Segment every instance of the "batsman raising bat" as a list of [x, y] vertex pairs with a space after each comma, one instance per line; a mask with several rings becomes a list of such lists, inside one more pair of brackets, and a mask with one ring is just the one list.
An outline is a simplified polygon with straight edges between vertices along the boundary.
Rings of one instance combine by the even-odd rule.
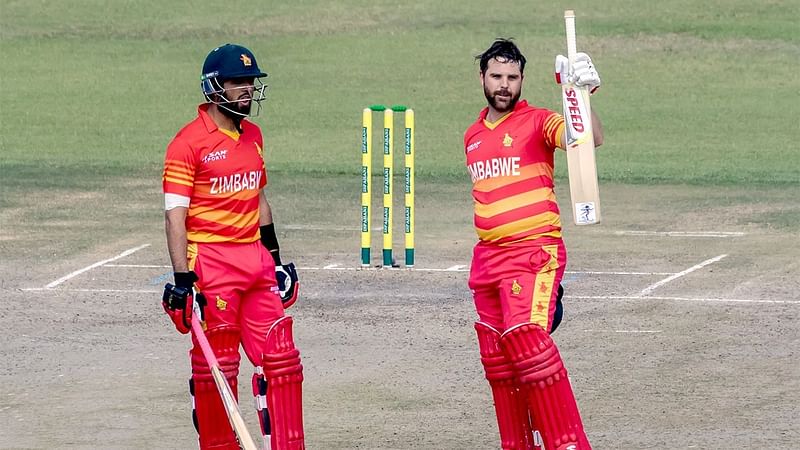
[[[198, 432], [200, 449], [237, 450], [253, 446], [238, 412], [236, 401], [241, 345], [254, 368], [253, 387], [265, 448], [292, 450], [304, 448], [302, 404], [302, 365], [293, 338], [291, 317], [283, 311], [296, 300], [299, 286], [294, 264], [282, 264], [270, 205], [264, 192], [267, 176], [262, 155], [263, 141], [259, 127], [247, 119], [255, 102], [259, 111], [266, 87], [260, 80], [268, 75], [261, 71], [252, 52], [240, 45], [226, 44], [211, 51], [203, 65], [201, 86], [206, 102], [198, 106], [198, 116], [179, 131], [167, 148], [163, 178], [167, 244], [174, 272], [174, 285], [167, 284], [163, 298], [164, 309], [181, 333], [192, 333], [193, 347], [189, 353], [192, 370], [190, 385], [193, 407], [193, 422]], [[204, 334], [208, 344], [196, 334], [198, 330]]]
[[[511, 40], [498, 39], [484, 52], [476, 57], [480, 65], [480, 79], [488, 105], [464, 134], [464, 148], [467, 167], [473, 183], [474, 223], [479, 240], [474, 249], [469, 282], [478, 317], [476, 328], [481, 359], [491, 389], [503, 449], [585, 450], [590, 448], [564, 364], [550, 335], [560, 323], [563, 311], [561, 283], [568, 259], [562, 238], [560, 215], [554, 192], [554, 153], [556, 148], [566, 149], [565, 120], [561, 114], [529, 104], [520, 98], [526, 59]], [[571, 66], [562, 55], [556, 58], [557, 82], [597, 89], [600, 79], [589, 56], [581, 53]], [[603, 141], [602, 127], [594, 112], [591, 119], [595, 146]]]

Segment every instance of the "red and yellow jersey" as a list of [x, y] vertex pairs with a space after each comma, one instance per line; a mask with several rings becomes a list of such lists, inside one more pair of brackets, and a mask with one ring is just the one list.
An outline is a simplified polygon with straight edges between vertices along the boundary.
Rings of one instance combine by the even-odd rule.
[[485, 120], [489, 108], [482, 111], [477, 121], [466, 130], [464, 140], [467, 167], [473, 183], [473, 195], [475, 208], [474, 223], [479, 239], [484, 242], [501, 245], [544, 237], [561, 238], [560, 215], [553, 188], [554, 148], [563, 148], [564, 120], [560, 114], [544, 109], [528, 105], [527, 101], [518, 101], [514, 110], [493, 124]]
[[268, 183], [262, 155], [263, 141], [259, 126], [245, 120], [241, 122], [241, 133], [220, 129], [207, 112], [209, 103], [198, 106], [198, 117], [181, 129], [167, 148], [163, 176], [163, 190], [167, 198], [189, 198], [186, 224], [188, 241], [200, 243], [217, 242], [253, 242], [259, 239], [259, 192]]

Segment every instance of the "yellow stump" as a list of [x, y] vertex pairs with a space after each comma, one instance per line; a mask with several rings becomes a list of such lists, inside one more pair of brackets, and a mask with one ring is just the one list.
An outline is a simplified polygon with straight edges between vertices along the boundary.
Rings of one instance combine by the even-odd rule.
[[371, 186], [372, 132], [372, 110], [369, 108], [364, 108], [362, 116], [362, 182], [361, 205], [361, 262], [362, 266], [369, 266], [371, 259], [371, 233], [370, 228]]
[[391, 267], [393, 262], [392, 253], [393, 246], [392, 231], [392, 187], [393, 165], [393, 112], [391, 108], [387, 108], [384, 112], [384, 137], [383, 141], [384, 151], [383, 165], [384, 165], [383, 226], [383, 266], [387, 267]]
[[404, 158], [405, 174], [405, 265], [410, 268], [414, 266], [414, 160], [414, 111], [408, 108], [405, 112], [405, 154]]
[[392, 186], [394, 167], [393, 143], [394, 113], [404, 113], [405, 124], [404, 173], [405, 178], [404, 199], [405, 263], [407, 267], [414, 267], [414, 235], [415, 229], [414, 188], [414, 111], [402, 105], [394, 105], [390, 107], [383, 105], [373, 105], [363, 110], [362, 123], [362, 195], [361, 258], [363, 267], [368, 267], [371, 263], [371, 211], [372, 143], [372, 127], [373, 123], [372, 112], [384, 112], [383, 157], [383, 175], [384, 179], [383, 200], [383, 238], [382, 267], [397, 267], [393, 255], [393, 190]]

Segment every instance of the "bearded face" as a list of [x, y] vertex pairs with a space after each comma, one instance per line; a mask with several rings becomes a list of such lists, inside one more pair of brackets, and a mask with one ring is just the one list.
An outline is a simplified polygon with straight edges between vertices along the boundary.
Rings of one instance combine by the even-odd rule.
[[506, 113], [513, 110], [522, 92], [518, 90], [516, 93], [512, 93], [508, 88], [502, 88], [492, 91], [484, 85], [484, 93], [487, 100], [488, 104], [498, 112], [502, 113]]
[[503, 114], [512, 111], [520, 97], [523, 76], [520, 70], [518, 62], [495, 58], [489, 61], [486, 71], [481, 74], [481, 78], [485, 96], [490, 107], [498, 113]]
[[223, 103], [227, 109], [232, 113], [241, 116], [248, 116], [251, 110], [254, 90], [254, 78], [247, 78], [245, 79], [238, 79], [226, 80], [222, 85], [223, 91], [222, 95], [227, 103]]

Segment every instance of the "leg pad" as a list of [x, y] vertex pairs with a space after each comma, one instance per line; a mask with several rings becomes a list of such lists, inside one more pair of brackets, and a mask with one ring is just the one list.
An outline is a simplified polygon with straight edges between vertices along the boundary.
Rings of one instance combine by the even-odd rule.
[[303, 374], [299, 351], [295, 347], [292, 330], [293, 322], [291, 316], [284, 316], [276, 321], [268, 331], [265, 351], [262, 361], [262, 369], [267, 382], [267, 403], [271, 424], [271, 441], [273, 450], [297, 450], [304, 449], [304, 439], [302, 405], [302, 388]]
[[521, 383], [527, 387], [527, 403], [532, 415], [533, 426], [541, 435], [546, 450], [590, 450], [591, 448], [585, 434], [579, 412], [564, 365], [557, 348], [548, 333], [537, 325], [526, 323], [507, 330], [501, 337], [501, 347], [512, 362]]
[[[208, 449], [221, 450], [239, 450], [239, 444], [231, 427], [217, 387], [211, 374], [209, 366], [198, 344], [190, 351], [190, 356], [192, 368], [192, 378], [190, 382], [190, 389], [193, 399], [193, 420], [199, 435], [199, 443], [202, 450]], [[239, 353], [240, 333], [239, 328], [231, 326], [222, 326], [206, 331], [206, 337], [218, 360], [221, 370], [229, 383], [234, 395], [237, 396], [237, 380], [240, 357]]]
[[532, 435], [525, 395], [518, 389], [513, 366], [500, 347], [500, 332], [484, 322], [475, 322], [475, 328], [477, 333], [482, 364], [492, 392], [500, 436], [502, 450], [525, 450], [533, 448]]

